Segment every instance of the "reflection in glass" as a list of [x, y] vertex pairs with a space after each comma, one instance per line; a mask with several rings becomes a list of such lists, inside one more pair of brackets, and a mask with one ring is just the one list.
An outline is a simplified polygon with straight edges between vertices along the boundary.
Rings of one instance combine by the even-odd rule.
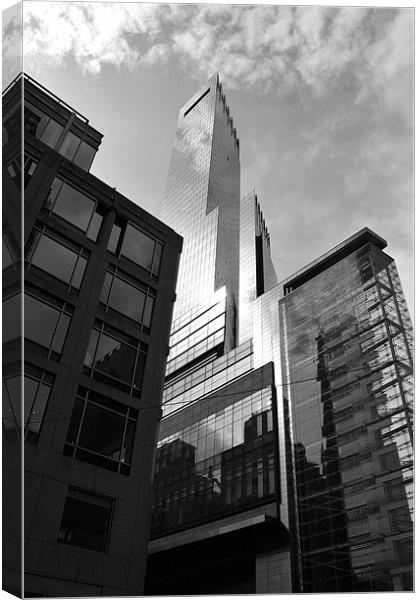
[[272, 428], [271, 387], [235, 402], [235, 396], [228, 393], [221, 398], [218, 410], [215, 401], [208, 403], [207, 417], [201, 418], [198, 410], [194, 419], [184, 413], [180, 417], [181, 428], [167, 437], [163, 435], [158, 447], [155, 474], [155, 509], [153, 517], [152, 535], [157, 536], [236, 512], [274, 498], [275, 490], [275, 474], [274, 433]]
[[122, 390], [127, 388], [133, 393], [141, 389], [147, 350], [147, 344], [126, 336], [108, 326], [97, 324], [92, 330], [84, 363], [91, 375], [97, 378], [105, 378], [108, 383], [118, 387], [122, 386]]
[[121, 254], [152, 273], [157, 276], [159, 272], [162, 248], [162, 246], [159, 242], [129, 223], [128, 223], [125, 232], [121, 250]]
[[70, 488], [65, 503], [57, 540], [57, 542], [96, 551], [105, 552], [107, 548], [112, 512], [113, 503], [111, 499], [82, 491], [74, 488]]
[[64, 311], [64, 307], [60, 308], [51, 305], [26, 293], [25, 296], [25, 307], [24, 305], [25, 327], [24, 332], [25, 338], [34, 342], [55, 353], [61, 353], [64, 342], [70, 322], [70, 315]]
[[52, 184], [50, 193], [46, 203], [46, 207], [56, 214], [82, 231], [86, 232], [96, 207], [96, 202], [89, 198], [83, 193], [67, 183], [57, 178], [55, 178]]
[[24, 409], [23, 422], [22, 424], [21, 405], [22, 379], [20, 374], [9, 377], [5, 377], [3, 381], [3, 419], [6, 429], [16, 429], [19, 433], [24, 426], [25, 438], [28, 441], [36, 441], [38, 437], [43, 420], [45, 411], [48, 401], [54, 380], [54, 376], [29, 365], [25, 365], [24, 388]]
[[148, 286], [143, 286], [138, 282], [132, 283], [122, 278], [122, 275], [113, 275], [107, 273], [105, 279], [103, 289], [101, 295], [101, 302], [107, 306], [142, 324], [144, 328], [148, 330], [150, 326], [154, 301], [154, 296], [152, 291]]
[[29, 251], [27, 254], [27, 260], [33, 265], [45, 271], [75, 288], [79, 289], [87, 262], [86, 258], [80, 255], [81, 247], [76, 251], [37, 229], [33, 229], [28, 243]]
[[133, 438], [137, 415], [137, 411], [116, 401], [111, 400], [100, 395], [80, 388], [76, 398], [69, 428], [64, 453], [105, 468], [125, 474], [129, 474], [129, 467], [131, 460]]

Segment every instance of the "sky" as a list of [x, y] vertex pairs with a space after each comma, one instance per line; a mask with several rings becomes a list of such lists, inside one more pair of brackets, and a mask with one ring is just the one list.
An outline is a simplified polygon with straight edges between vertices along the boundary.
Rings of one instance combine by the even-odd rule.
[[[91, 124], [105, 135], [90, 172], [159, 218], [179, 108], [218, 70], [240, 141], [241, 195], [255, 188], [270, 232], [273, 261], [280, 281], [367, 225], [388, 241], [388, 252], [396, 260], [411, 313], [414, 305], [414, 277], [413, 112], [414, 11], [410, 9], [305, 6], [139, 4], [135, 3], [42, 2], [32, 1], [23, 3], [23, 42], [25, 71], [88, 118]], [[21, 23], [20, 10], [12, 7], [3, 13], [3, 88], [18, 73], [20, 66]]]

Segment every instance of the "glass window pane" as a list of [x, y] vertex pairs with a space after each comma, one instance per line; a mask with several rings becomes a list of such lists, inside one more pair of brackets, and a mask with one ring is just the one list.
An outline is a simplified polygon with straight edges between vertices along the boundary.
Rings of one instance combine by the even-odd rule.
[[7, 430], [16, 428], [21, 426], [21, 375], [3, 379], [3, 417], [4, 425]]
[[58, 310], [31, 296], [25, 294], [25, 327], [24, 334], [26, 338], [35, 342], [49, 349], [60, 314]]
[[96, 150], [91, 146], [84, 141], [82, 141], [80, 145], [75, 158], [74, 159], [74, 163], [84, 169], [89, 170], [96, 152]]
[[106, 550], [107, 541], [111, 518], [112, 504], [111, 500], [81, 491], [70, 489], [65, 502], [62, 518], [58, 535], [58, 542], [102, 552]]
[[40, 140], [52, 148], [56, 148], [55, 147], [63, 131], [63, 126], [57, 123], [54, 119], [50, 119], [42, 134]]
[[107, 305], [109, 292], [113, 277], [112, 274], [107, 272], [105, 276], [104, 282], [101, 293], [100, 298], [100, 302], [101, 302]]
[[79, 256], [77, 262], [73, 275], [71, 282], [71, 284], [74, 288], [79, 289], [80, 287], [83, 276], [87, 263], [87, 259], [81, 256]]
[[81, 230], [86, 231], [95, 208], [95, 202], [71, 186], [64, 182], [53, 207], [53, 212], [62, 218], [74, 225]]
[[154, 302], [154, 298], [150, 296], [149, 295], [146, 299], [145, 308], [143, 318], [143, 323], [146, 327], [150, 327], [151, 323], [152, 313]]
[[125, 422], [125, 418], [113, 412], [88, 402], [85, 411], [78, 445], [103, 455], [119, 461]]
[[84, 364], [89, 367], [92, 367], [98, 339], [99, 335], [98, 331], [94, 329], [91, 333], [87, 350], [86, 355], [84, 360]]
[[130, 384], [131, 385], [136, 355], [136, 350], [110, 337], [103, 333], [100, 338], [95, 358], [94, 368], [99, 371]]
[[109, 298], [109, 306], [135, 320], [140, 322], [145, 300], [145, 293], [124, 281], [116, 277], [113, 282]]
[[[29, 409], [31, 411], [25, 419], [27, 430], [38, 434], [42, 423], [44, 414], [51, 389], [51, 387], [42, 383], [41, 383], [37, 389], [35, 400]], [[27, 387], [27, 380], [38, 384], [29, 378], [25, 378], [25, 413], [30, 400], [26, 398]]]
[[26, 427], [29, 418], [38, 387], [39, 381], [28, 377], [24, 377], [24, 422]]
[[78, 435], [80, 422], [82, 417], [84, 403], [81, 399], [76, 397], [73, 409], [69, 428], [67, 434], [66, 442], [72, 444], [76, 444]]
[[61, 155], [62, 155], [70, 160], [74, 158], [75, 153], [80, 143], [80, 138], [73, 133], [69, 131], [66, 136], [63, 142], [59, 151]]
[[56, 329], [52, 346], [52, 350], [56, 352], [61, 353], [62, 347], [64, 343], [67, 332], [70, 322], [70, 316], [66, 315], [67, 314], [62, 313], [58, 324]]
[[12, 265], [13, 261], [10, 253], [3, 237], [2, 240], [2, 270], [3, 270]]
[[159, 274], [161, 259], [163, 246], [159, 243], [156, 243], [155, 255], [154, 255], [152, 271], [154, 275], [158, 275]]
[[156, 244], [155, 240], [150, 237], [131, 225], [132, 224], [128, 224], [125, 233], [122, 248], [120, 253], [149, 271], [152, 269], [152, 264], [155, 246]]
[[90, 222], [86, 235], [87, 235], [87, 237], [93, 241], [96, 241], [102, 222], [103, 218], [97, 211], [95, 211]]
[[76, 253], [44, 234], [40, 237], [32, 256], [30, 263], [45, 271], [64, 282], [69, 283], [78, 257]]
[[122, 229], [119, 225], [115, 224], [114, 224], [112, 228], [112, 229], [108, 243], [107, 248], [110, 252], [115, 253], [117, 248], [118, 243], [121, 233]]
[[3, 333], [2, 334], [3, 344], [13, 339], [19, 338], [21, 335], [21, 294], [17, 294], [3, 301], [2, 314]]

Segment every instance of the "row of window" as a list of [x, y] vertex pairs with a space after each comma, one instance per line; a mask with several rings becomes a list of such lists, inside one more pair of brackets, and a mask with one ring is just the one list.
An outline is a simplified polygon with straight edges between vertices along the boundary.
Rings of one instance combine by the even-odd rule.
[[[132, 457], [134, 438], [138, 416], [138, 410], [85, 388], [79, 387], [74, 404], [63, 453], [72, 457], [125, 475], [129, 474]], [[22, 379], [21, 374], [17, 373], [3, 377], [3, 423], [7, 435], [16, 432], [28, 441], [37, 442], [55, 378], [53, 374], [25, 363], [23, 417], [21, 413]]]
[[64, 125], [59, 123], [57, 120], [43, 113], [34, 107], [29, 108], [25, 106], [24, 115], [24, 123], [25, 133], [29, 133], [50, 147], [56, 150], [63, 156], [72, 161], [77, 165], [86, 170], [89, 170], [96, 152], [95, 148], [91, 146], [78, 136], [69, 130], [63, 140]]
[[[65, 239], [45, 226], [40, 226], [33, 229], [26, 247], [25, 257], [29, 268], [34, 266], [50, 274], [67, 284], [70, 289], [79, 290], [89, 257], [89, 253], [81, 247]], [[105, 308], [110, 308], [132, 319], [141, 325], [143, 331], [150, 332], [151, 321], [155, 297], [155, 290], [135, 280], [115, 267], [111, 266], [106, 274], [100, 299]]]
[[[133, 395], [140, 396], [148, 345], [109, 326], [100, 321], [96, 321], [91, 333], [84, 361], [84, 372], [88, 375]], [[41, 297], [26, 291], [24, 298], [25, 327], [24, 331], [25, 339], [29, 344], [35, 344], [38, 352], [42, 353], [52, 360], [59, 360], [70, 323], [73, 312], [73, 307], [66, 303], [45, 294]], [[3, 303], [4, 326], [3, 331], [3, 341], [6, 342], [20, 338], [21, 295], [17, 294], [6, 299]]]
[[[49, 212], [55, 214], [81, 231], [92, 241], [96, 241], [103, 218], [103, 212], [97, 201], [87, 196], [87, 195], [61, 179], [57, 177], [53, 180], [49, 194], [44, 207]], [[126, 258], [138, 265], [154, 278], [158, 278], [160, 267], [163, 247], [162, 243], [134, 225], [117, 219], [114, 224], [108, 242], [107, 250], [112, 253]]]

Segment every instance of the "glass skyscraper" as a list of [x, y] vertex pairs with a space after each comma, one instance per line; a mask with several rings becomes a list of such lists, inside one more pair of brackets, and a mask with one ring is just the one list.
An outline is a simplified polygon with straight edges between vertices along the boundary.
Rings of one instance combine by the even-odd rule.
[[163, 219], [184, 237], [163, 399], [163, 411], [155, 467], [155, 501], [145, 594], [183, 594], [405, 590], [412, 589], [412, 329], [394, 262], [383, 252], [386, 242], [367, 227], [279, 284], [270, 257], [270, 236], [254, 191], [240, 199], [239, 144], [217, 74], [181, 109], [165, 195]]

